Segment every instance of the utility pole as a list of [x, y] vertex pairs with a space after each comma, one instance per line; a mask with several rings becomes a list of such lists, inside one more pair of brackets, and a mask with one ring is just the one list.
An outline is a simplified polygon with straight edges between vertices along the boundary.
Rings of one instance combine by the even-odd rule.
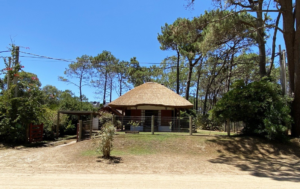
[[[16, 46], [15, 49], [12, 50], [15, 50], [15, 60], [14, 65], [17, 66], [19, 65], [19, 46]], [[14, 96], [17, 97], [18, 90], [17, 81], [18, 83], [18, 78], [15, 76], [14, 75], [13, 83], [16, 85], [14, 93], [15, 93]]]
[[10, 84], [10, 73], [9, 73], [11, 66], [11, 57], [8, 57], [9, 63], [8, 69], [9, 68], [7, 71], [7, 90], [9, 90]]

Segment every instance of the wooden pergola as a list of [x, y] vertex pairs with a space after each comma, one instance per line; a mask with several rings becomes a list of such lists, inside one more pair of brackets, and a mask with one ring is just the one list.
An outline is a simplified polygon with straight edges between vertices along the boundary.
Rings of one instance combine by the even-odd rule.
[[98, 112], [88, 111], [69, 111], [59, 110], [57, 114], [57, 118], [56, 133], [56, 137], [58, 137], [59, 133], [59, 128], [60, 114], [76, 115], [78, 116], [85, 115], [90, 115], [91, 119], [90, 128], [90, 135], [92, 132], [92, 119], [94, 115], [99, 115], [99, 113]]

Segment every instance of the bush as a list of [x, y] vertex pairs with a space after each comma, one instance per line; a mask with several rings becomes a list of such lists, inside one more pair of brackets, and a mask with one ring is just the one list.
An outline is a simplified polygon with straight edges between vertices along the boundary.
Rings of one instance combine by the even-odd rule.
[[100, 128], [101, 128], [108, 123], [110, 123], [112, 119], [113, 115], [113, 114], [105, 112], [100, 116], [99, 121]]
[[68, 124], [64, 129], [64, 134], [68, 135], [72, 135], [76, 134], [76, 126], [73, 124], [72, 123], [71, 119]]
[[[45, 108], [45, 112], [40, 116], [39, 122], [44, 124], [44, 139], [50, 140], [54, 140], [55, 134], [54, 136], [54, 132], [56, 132], [57, 118], [57, 112], [56, 110], [52, 110], [48, 108]], [[60, 116], [60, 120], [59, 131], [62, 136], [64, 134], [66, 129], [69, 126], [67, 125], [69, 116], [65, 115], [66, 114], [61, 114]]]
[[42, 105], [43, 97], [42, 93], [37, 86], [31, 86], [27, 89], [23, 89], [20, 93], [22, 92], [22, 96], [18, 97], [14, 97], [14, 89], [17, 85], [12, 85], [10, 89], [4, 92], [2, 96], [0, 96], [0, 138], [8, 142], [27, 142], [26, 135], [26, 130], [30, 123], [36, 124], [40, 124], [39, 119], [37, 118], [41, 117], [44, 112], [44, 106]]
[[260, 81], [258, 81], [245, 85], [242, 80], [238, 81], [233, 84], [233, 89], [224, 95], [222, 99], [220, 99], [210, 113], [221, 121], [228, 119], [235, 122], [239, 121], [243, 121], [246, 125], [243, 131], [244, 134], [256, 134], [264, 136], [270, 139], [284, 140], [286, 136], [286, 131], [288, 130], [288, 126], [291, 124], [290, 109], [287, 97], [283, 97], [281, 91], [281, 87], [269, 78], [264, 78]]
[[55, 136], [55, 132], [50, 128], [51, 129], [47, 128], [44, 127], [43, 130], [44, 135], [43, 136], [43, 140], [54, 140]]
[[197, 128], [207, 130], [220, 130], [221, 128], [221, 123], [219, 119], [216, 119], [210, 116], [208, 115], [210, 114], [200, 115], [202, 114], [197, 114], [196, 118], [195, 119], [195, 123]]
[[101, 132], [100, 137], [99, 146], [97, 150], [98, 153], [102, 153], [104, 158], [109, 158], [112, 150], [113, 144], [112, 145], [114, 135], [115, 133], [115, 129], [114, 125], [110, 122], [108, 123], [107, 123], [101, 128]]

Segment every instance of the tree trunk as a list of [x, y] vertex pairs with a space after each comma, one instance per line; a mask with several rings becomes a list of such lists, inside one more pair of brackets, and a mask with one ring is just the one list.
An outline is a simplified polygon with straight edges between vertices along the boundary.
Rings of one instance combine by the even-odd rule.
[[295, 89], [294, 90], [293, 115], [295, 123], [295, 124], [292, 131], [293, 136], [299, 137], [300, 135], [300, 88], [300, 41], [300, 0], [297, 0], [296, 3], [296, 9], [297, 11], [295, 16], [296, 20], [296, 27], [294, 45], [294, 58], [295, 72], [294, 85]]
[[103, 101], [103, 105], [107, 104], [106, 103], [106, 95], [107, 81], [107, 71], [105, 71], [105, 79], [104, 88]]
[[233, 53], [231, 57], [230, 65], [229, 66], [229, 70], [227, 84], [228, 84], [227, 89], [227, 93], [230, 89], [230, 87], [232, 72], [232, 65], [234, 60], [234, 56], [235, 52], [234, 54], [235, 48], [234, 46], [233, 48]]
[[204, 102], [203, 107], [203, 115], [205, 115], [206, 114], [207, 102], [208, 95], [209, 91], [210, 85], [208, 85], [206, 90]]
[[[290, 95], [295, 97], [292, 103], [292, 112], [291, 114], [295, 122], [292, 125], [291, 131], [292, 136], [296, 136], [296, 137], [300, 136], [300, 88], [296, 86], [300, 84], [300, 59], [299, 55], [300, 51], [300, 11], [299, 13], [300, 7], [300, 1], [298, 0], [296, 2], [296, 10], [298, 10], [295, 16], [296, 20], [296, 27], [295, 27], [294, 23], [295, 23], [293, 12], [293, 4], [292, 0], [280, 0], [279, 2], [282, 8], [283, 12], [282, 11], [283, 21], [284, 25], [283, 25], [285, 44], [286, 46], [288, 63], [290, 90]], [[296, 28], [296, 32], [295, 29]]]
[[186, 92], [186, 100], [190, 99], [189, 98], [189, 94], [191, 79], [192, 75], [193, 65], [191, 61], [189, 61], [189, 69], [187, 81]]
[[112, 100], [112, 77], [110, 80], [110, 103]]
[[196, 90], [196, 107], [195, 108], [197, 112], [198, 109], [198, 99], [199, 89], [200, 75], [200, 70], [198, 73], [197, 85]]
[[80, 95], [80, 110], [82, 110], [82, 83], [83, 73], [81, 73], [79, 85]]
[[263, 77], [267, 75], [266, 68], [266, 59], [265, 44], [264, 35], [265, 37], [264, 30], [263, 15], [262, 10], [263, 2], [261, 1], [259, 1], [257, 9], [258, 9], [256, 13], [257, 13], [257, 41], [259, 49], [259, 72], [261, 77]]
[[180, 83], [179, 79], [180, 71], [179, 66], [180, 60], [180, 56], [178, 48], [177, 51], [177, 85], [176, 90], [177, 94], [179, 94], [179, 90], [180, 86], [179, 87]]
[[122, 96], [122, 77], [121, 75], [120, 84], [120, 96]]
[[284, 25], [283, 26], [284, 34], [283, 34], [285, 41], [286, 49], [287, 53], [288, 65], [289, 74], [290, 82], [289, 80], [290, 88], [290, 94], [294, 93], [294, 80], [295, 68], [295, 64], [297, 61], [295, 56], [294, 55], [295, 51], [297, 53], [294, 48], [295, 33], [294, 24], [293, 13], [292, 0], [281, 0], [280, 3], [281, 6], [284, 11], [282, 12], [283, 20]]
[[198, 75], [197, 81], [196, 94], [196, 108], [195, 106], [197, 112], [198, 108], [198, 98], [199, 90], [200, 80], [202, 65], [202, 61], [200, 65], [199, 64]]
[[270, 68], [268, 74], [269, 77], [271, 74], [274, 63], [275, 56], [276, 42], [276, 38], [278, 27], [277, 29], [281, 15], [281, 12], [279, 12], [276, 20], [276, 29], [275, 27], [273, 37], [272, 48], [272, 52], [271, 59]]

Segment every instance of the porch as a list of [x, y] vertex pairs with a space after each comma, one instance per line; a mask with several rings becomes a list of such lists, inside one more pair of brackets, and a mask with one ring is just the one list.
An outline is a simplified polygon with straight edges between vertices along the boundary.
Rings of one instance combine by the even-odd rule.
[[115, 118], [118, 123], [116, 124], [121, 125], [122, 130], [129, 131], [150, 132], [152, 131], [151, 128], [152, 124], [154, 132], [189, 132], [190, 124], [190, 122], [193, 120], [188, 117], [169, 117], [158, 115], [155, 115], [151, 116], [116, 116]]

